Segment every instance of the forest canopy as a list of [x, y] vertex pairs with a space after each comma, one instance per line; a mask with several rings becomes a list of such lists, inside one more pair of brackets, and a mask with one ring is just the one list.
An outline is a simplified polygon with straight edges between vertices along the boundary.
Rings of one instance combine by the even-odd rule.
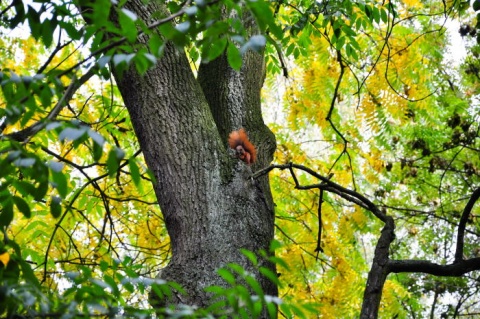
[[[236, 317], [241, 318], [474, 318], [479, 315], [480, 223], [480, 70], [479, 55], [480, 1], [328, 1], [133, 1], [13, 1], [0, 2], [0, 318], [86, 317], [152, 317], [156, 311], [149, 305], [149, 293], [178, 305], [155, 313], [159, 317], [186, 318]], [[229, 263], [205, 271], [205, 275], [179, 283], [165, 269], [184, 260], [221, 258], [224, 251], [201, 236], [217, 232], [219, 227], [230, 232], [239, 255], [225, 256]], [[189, 211], [200, 221], [198, 243], [203, 256], [181, 255], [182, 239], [175, 218]], [[231, 131], [244, 126], [258, 153], [258, 161], [243, 163], [226, 142]], [[192, 289], [189, 280], [207, 287], [201, 303], [182, 302]], [[272, 210], [274, 215], [267, 218], [273, 229], [257, 230], [248, 223], [262, 227], [256, 218]], [[138, 119], [142, 95], [146, 104], [159, 103]], [[162, 194], [177, 193], [178, 183], [194, 198]], [[239, 225], [221, 220], [221, 213], [228, 215]], [[241, 243], [244, 238], [261, 247]], [[182, 183], [170, 176], [183, 175]], [[195, 203], [205, 204], [205, 214]]]

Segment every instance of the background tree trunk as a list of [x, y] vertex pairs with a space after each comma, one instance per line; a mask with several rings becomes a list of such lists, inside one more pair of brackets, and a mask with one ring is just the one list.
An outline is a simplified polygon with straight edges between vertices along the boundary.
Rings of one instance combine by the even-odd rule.
[[[133, 68], [121, 74], [114, 74], [130, 116], [147, 164], [156, 177], [155, 190], [171, 240], [172, 250], [172, 260], [159, 276], [163, 279], [181, 284], [187, 290], [188, 296], [177, 296], [173, 303], [205, 305], [208, 297], [202, 288], [223, 283], [215, 271], [230, 262], [235, 262], [247, 268], [251, 268], [238, 249], [245, 248], [254, 251], [268, 248], [274, 234], [274, 212], [267, 177], [258, 182], [249, 177], [252, 173], [250, 167], [229, 155], [227, 141], [229, 132], [242, 126], [246, 128], [259, 153], [259, 161], [254, 167], [262, 167], [271, 161], [275, 147], [274, 136], [264, 124], [260, 113], [260, 92], [264, 78], [263, 55], [252, 52], [246, 54], [241, 72], [235, 72], [228, 65], [225, 57], [201, 67], [199, 81], [195, 78], [184, 52], [167, 43], [164, 55], [154, 68], [141, 77]], [[141, 0], [127, 2], [125, 7], [146, 21], [160, 9], [156, 3], [144, 5]], [[276, 295], [278, 289], [266, 279], [258, 277], [266, 294]]]

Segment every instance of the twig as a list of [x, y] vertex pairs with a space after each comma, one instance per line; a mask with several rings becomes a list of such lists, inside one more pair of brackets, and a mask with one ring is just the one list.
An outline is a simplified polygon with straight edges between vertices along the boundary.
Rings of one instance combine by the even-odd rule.
[[323, 248], [321, 248], [321, 244], [322, 226], [322, 214], [323, 194], [323, 189], [320, 189], [319, 193], [318, 212], [318, 226], [317, 245], [314, 251], [317, 253], [316, 258], [318, 261], [318, 256], [321, 251], [323, 254]]

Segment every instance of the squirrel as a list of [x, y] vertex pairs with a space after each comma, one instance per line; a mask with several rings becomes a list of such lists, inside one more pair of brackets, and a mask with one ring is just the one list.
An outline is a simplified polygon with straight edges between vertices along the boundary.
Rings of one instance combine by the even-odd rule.
[[255, 162], [257, 153], [255, 146], [249, 141], [246, 131], [242, 128], [239, 129], [230, 133], [228, 142], [230, 147], [231, 148], [236, 151], [237, 157], [242, 160], [249, 165]]

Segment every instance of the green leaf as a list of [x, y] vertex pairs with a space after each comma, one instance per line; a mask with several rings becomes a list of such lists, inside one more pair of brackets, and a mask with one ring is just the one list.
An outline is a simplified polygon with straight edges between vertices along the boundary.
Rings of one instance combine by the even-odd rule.
[[257, 280], [255, 280], [255, 278], [251, 276], [247, 276], [246, 275], [245, 280], [248, 284], [253, 290], [256, 294], [262, 298], [263, 298], [264, 293], [262, 288], [261, 287], [261, 286]]
[[49, 161], [48, 164], [49, 168], [54, 172], [61, 172], [63, 170], [64, 166], [64, 164], [59, 162], [53, 161]]
[[230, 42], [229, 41], [227, 48], [227, 60], [230, 66], [234, 69], [238, 71], [239, 71], [242, 65], [242, 57], [239, 50], [234, 43]]
[[[210, 313], [214, 314], [217, 313], [221, 313], [226, 306], [226, 300], [224, 299], [220, 299], [219, 301], [217, 297], [217, 301], [209, 303], [209, 304], [206, 310]], [[219, 317], [222, 318], [224, 317]]]
[[0, 229], [2, 229], [9, 226], [13, 219], [13, 203], [11, 197], [8, 198], [1, 201], [2, 209], [0, 212]]
[[77, 29], [74, 23], [68, 22], [64, 20], [60, 20], [62, 21], [58, 21], [59, 26], [64, 30], [71, 39], [76, 40], [80, 40], [80, 39], [82, 35], [82, 31]]
[[240, 50], [242, 54], [245, 54], [248, 50], [252, 50], [257, 52], [261, 52], [264, 48], [266, 44], [266, 38], [262, 35], [254, 35], [242, 46]]
[[59, 135], [59, 139], [60, 141], [64, 141], [66, 139], [73, 141], [75, 141], [79, 139], [84, 136], [88, 129], [88, 128], [81, 127], [83, 128], [76, 128], [68, 127], [61, 131]]
[[52, 90], [53, 91], [51, 87], [47, 85], [44, 86], [43, 85], [39, 95], [42, 105], [46, 106], [51, 104], [52, 102], [53, 94]]
[[152, 34], [149, 40], [149, 44], [150, 52], [154, 54], [155, 56], [160, 57], [163, 52], [163, 48], [164, 42], [160, 36], [155, 34]]
[[140, 53], [136, 55], [135, 60], [134, 58], [136, 68], [139, 73], [140, 74], [144, 74], [153, 66], [154, 66], [157, 60], [155, 56], [151, 54], [147, 53]]
[[92, 140], [93, 142], [93, 157], [95, 161], [98, 161], [101, 157], [103, 153], [103, 146], [105, 142], [105, 140], [102, 135], [90, 129], [89, 131], [88, 129], [88, 134]]
[[130, 54], [125, 54], [121, 53], [123, 54], [115, 54], [113, 57], [113, 63], [116, 67], [117, 66], [124, 63], [127, 65], [129, 65], [132, 60], [135, 56], [136, 55], [132, 53]]
[[45, 19], [42, 24], [41, 26], [42, 36], [43, 43], [44, 43], [46, 47], [50, 47], [53, 41], [53, 36], [57, 25], [56, 21], [47, 19]]
[[244, 276], [245, 273], [245, 269], [241, 266], [235, 263], [230, 263], [229, 262], [228, 267], [236, 272], [241, 276]]
[[240, 248], [241, 253], [249, 259], [254, 266], [256, 266], [258, 264], [258, 260], [255, 254], [251, 251], [242, 248], [241, 250]]
[[279, 265], [288, 271], [290, 271], [289, 267], [285, 260], [281, 258], [275, 256], [271, 256], [267, 259], [272, 262], [276, 264], [277, 265]]
[[269, 247], [269, 251], [273, 253], [274, 252], [278, 249], [282, 247], [283, 246], [281, 242], [275, 239], [273, 240], [272, 240]]
[[15, 196], [12, 197], [12, 198], [15, 205], [18, 209], [26, 218], [30, 218], [31, 216], [31, 211], [29, 206], [25, 201], [25, 200], [19, 197]]
[[110, 25], [111, 23], [109, 19], [111, 6], [112, 6], [112, 2], [108, 0], [98, 0], [94, 1], [87, 1], [88, 5], [92, 7], [92, 10], [86, 12], [91, 12], [91, 19], [97, 28], [103, 27], [107, 25]]
[[277, 313], [277, 308], [275, 304], [270, 302], [271, 303], [267, 303], [267, 308], [270, 318], [275, 318]]
[[281, 27], [276, 24], [277, 21], [274, 16], [271, 8], [268, 2], [263, 0], [251, 0], [247, 1], [247, 5], [254, 14], [261, 31], [264, 32], [268, 30], [270, 32], [278, 39], [282, 38], [284, 33]]
[[40, 181], [40, 182], [38, 186], [35, 190], [34, 197], [34, 199], [38, 201], [42, 199], [46, 195], [48, 188], [48, 179], [47, 179]]
[[341, 36], [336, 43], [335, 46], [337, 50], [341, 50], [343, 47], [345, 43], [345, 36]]
[[473, 3], [472, 7], [474, 10], [475, 11], [479, 11], [480, 9], [480, 0], [475, 0]]
[[159, 29], [163, 36], [164, 35], [168, 40], [172, 40], [176, 45], [181, 46], [185, 46], [187, 42], [185, 34], [184, 34], [178, 30], [169, 23], [166, 23], [159, 26]]
[[365, 5], [364, 10], [366, 15], [370, 20], [372, 17], [372, 10], [370, 6], [369, 5]]
[[116, 147], [112, 149], [111, 149], [108, 155], [107, 160], [107, 165], [108, 173], [110, 177], [114, 176], [118, 169], [120, 164], [120, 162], [124, 157], [125, 154], [124, 151]]
[[164, 286], [168, 286], [166, 287], [170, 290], [172, 289], [181, 294], [184, 295], [186, 294], [186, 292], [181, 285], [175, 282], [168, 282], [168, 284], [164, 284]]
[[227, 45], [227, 39], [223, 37], [215, 41], [213, 41], [208, 49], [207, 61], [211, 61], [215, 59], [219, 56], [224, 52]]
[[137, 188], [142, 184], [140, 184], [141, 178], [140, 171], [136, 162], [135, 158], [130, 158], [128, 161], [129, 168], [131, 176], [132, 179]]
[[90, 129], [87, 131], [90, 138], [97, 144], [102, 147], [104, 146], [105, 141], [104, 137], [95, 131]]
[[127, 9], [123, 8], [120, 10], [119, 17], [119, 22], [122, 32], [122, 33], [127, 39], [130, 43], [134, 43], [136, 40], [138, 35], [138, 31], [135, 22], [137, 20], [137, 16], [131, 11]]
[[27, 182], [19, 180], [14, 180], [12, 183], [12, 185], [16, 188], [19, 193], [25, 197], [30, 196], [28, 195], [34, 196], [35, 192], [35, 187], [29, 182]]
[[264, 275], [266, 277], [273, 283], [279, 286], [280, 286], [280, 282], [277, 276], [274, 272], [269, 269], [265, 267], [260, 267], [259, 269], [260, 273]]
[[344, 32], [344, 35], [350, 37], [348, 38], [355, 37], [357, 35], [355, 31], [349, 26], [343, 23], [340, 29], [343, 34]]
[[376, 23], [379, 23], [381, 18], [380, 19], [380, 14], [379, 10], [376, 6], [372, 6], [372, 12], [373, 18]]
[[119, 297], [120, 295], [120, 291], [118, 287], [116, 282], [115, 281], [112, 277], [106, 274], [103, 277], [104, 282], [108, 284], [112, 290], [112, 292], [115, 297]]
[[13, 163], [15, 166], [20, 167], [32, 167], [35, 163], [36, 162], [35, 158], [17, 158]]
[[228, 270], [224, 268], [220, 268], [217, 272], [228, 284], [233, 285], [235, 284], [235, 278], [233, 274]]
[[62, 210], [61, 203], [61, 198], [56, 196], [52, 196], [51, 198], [50, 205], [50, 211], [52, 215], [54, 218], [58, 218], [61, 214]]
[[40, 38], [42, 29], [40, 19], [40, 14], [30, 5], [28, 5], [27, 16], [28, 21], [31, 32], [31, 34], [37, 41]]
[[40, 289], [40, 283], [34, 273], [29, 263], [28, 263], [22, 259], [23, 260], [19, 260], [19, 262], [22, 272], [23, 276], [29, 284], [31, 284], [38, 289]]
[[380, 10], [381, 15], [381, 19], [384, 23], [388, 23], [388, 15], [386, 10], [384, 9], [386, 8], [381, 8], [381, 12]]
[[93, 157], [94, 161], [99, 161], [103, 153], [103, 147], [94, 142], [93, 145]]
[[163, 299], [165, 298], [162, 288], [160, 288], [164, 285], [160, 285], [154, 284], [151, 287], [151, 288], [157, 297], [162, 300]]
[[66, 175], [60, 171], [60, 172], [51, 171], [52, 177], [53, 186], [56, 188], [59, 194], [62, 198], [66, 198], [66, 197], [68, 193], [68, 181]]
[[223, 295], [226, 289], [223, 287], [215, 285], [213, 285], [205, 288], [204, 291], [207, 292], [211, 293], [215, 295]]
[[10, 29], [14, 29], [16, 26], [24, 21], [26, 17], [24, 5], [24, 3], [25, 2], [17, 0], [19, 1], [11, 1], [14, 6], [16, 15], [11, 19], [9, 21], [8, 20]]

